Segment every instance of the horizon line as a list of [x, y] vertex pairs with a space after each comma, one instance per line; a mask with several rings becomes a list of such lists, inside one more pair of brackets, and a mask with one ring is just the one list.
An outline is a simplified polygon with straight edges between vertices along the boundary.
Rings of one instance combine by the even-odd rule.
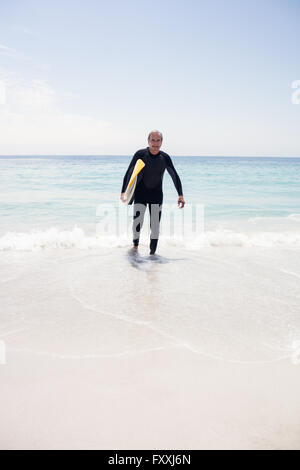
[[[123, 155], [119, 154], [10, 154], [1, 154], [0, 158], [7, 157], [132, 157], [132, 154], [127, 154]], [[172, 154], [171, 157], [185, 157], [216, 158], [300, 158], [300, 154], [299, 156], [265, 155], [256, 156], [252, 155], [178, 155]]]

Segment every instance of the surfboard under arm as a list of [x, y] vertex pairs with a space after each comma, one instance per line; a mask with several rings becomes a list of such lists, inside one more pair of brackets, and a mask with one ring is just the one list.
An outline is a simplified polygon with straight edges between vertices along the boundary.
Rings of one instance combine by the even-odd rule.
[[125, 197], [126, 199], [124, 203], [129, 204], [133, 196], [135, 190], [137, 179], [137, 177], [141, 170], [144, 168], [145, 164], [141, 159], [138, 159], [133, 170], [132, 174], [127, 187], [125, 191]]

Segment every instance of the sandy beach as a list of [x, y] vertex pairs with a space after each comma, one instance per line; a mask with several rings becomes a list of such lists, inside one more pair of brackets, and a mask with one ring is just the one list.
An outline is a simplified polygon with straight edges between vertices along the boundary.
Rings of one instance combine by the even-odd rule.
[[101, 359], [66, 360], [28, 353], [10, 353], [7, 358], [9, 365], [1, 367], [1, 449], [268, 449], [300, 449], [299, 409], [300, 381], [296, 368], [287, 360], [266, 364], [230, 364], [201, 357], [181, 348], [168, 349]]

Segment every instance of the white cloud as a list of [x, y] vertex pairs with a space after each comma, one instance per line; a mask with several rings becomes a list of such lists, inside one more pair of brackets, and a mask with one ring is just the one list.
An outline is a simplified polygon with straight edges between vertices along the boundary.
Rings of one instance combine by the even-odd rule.
[[42, 64], [38, 67], [40, 67], [40, 71], [41, 70], [44, 72], [46, 72], [50, 70], [50, 65], [48, 64]]
[[7, 99], [11, 106], [34, 108], [48, 107], [54, 104], [56, 95], [54, 89], [49, 86], [45, 81], [41, 80], [32, 80], [31, 84], [28, 85], [24, 84], [17, 84], [13, 86], [7, 86]]
[[31, 62], [32, 59], [29, 57], [20, 52], [15, 49], [2, 44], [0, 44], [0, 57], [1, 55], [4, 56], [9, 57], [18, 61], [18, 60], [27, 62]]
[[17, 51], [15, 49], [7, 47], [7, 46], [0, 44], [0, 55], [3, 55], [11, 57], [16, 57], [17, 55]]
[[27, 28], [22, 28], [22, 32], [27, 35], [33, 36], [37, 36], [39, 34], [35, 32], [34, 32], [31, 30]]
[[6, 103], [0, 107], [0, 154], [18, 154], [37, 153], [41, 154], [54, 153], [102, 153], [114, 137], [114, 133], [109, 122], [78, 113], [69, 113], [60, 108], [59, 95], [53, 87], [43, 80], [33, 80], [29, 82], [22, 80], [12, 80], [6, 79]]

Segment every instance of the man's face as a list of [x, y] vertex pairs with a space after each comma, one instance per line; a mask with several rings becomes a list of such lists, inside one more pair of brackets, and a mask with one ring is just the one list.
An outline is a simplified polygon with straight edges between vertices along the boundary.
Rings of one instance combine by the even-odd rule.
[[162, 145], [162, 141], [159, 133], [152, 133], [148, 141], [149, 145], [149, 149], [152, 154], [158, 154], [161, 146]]

